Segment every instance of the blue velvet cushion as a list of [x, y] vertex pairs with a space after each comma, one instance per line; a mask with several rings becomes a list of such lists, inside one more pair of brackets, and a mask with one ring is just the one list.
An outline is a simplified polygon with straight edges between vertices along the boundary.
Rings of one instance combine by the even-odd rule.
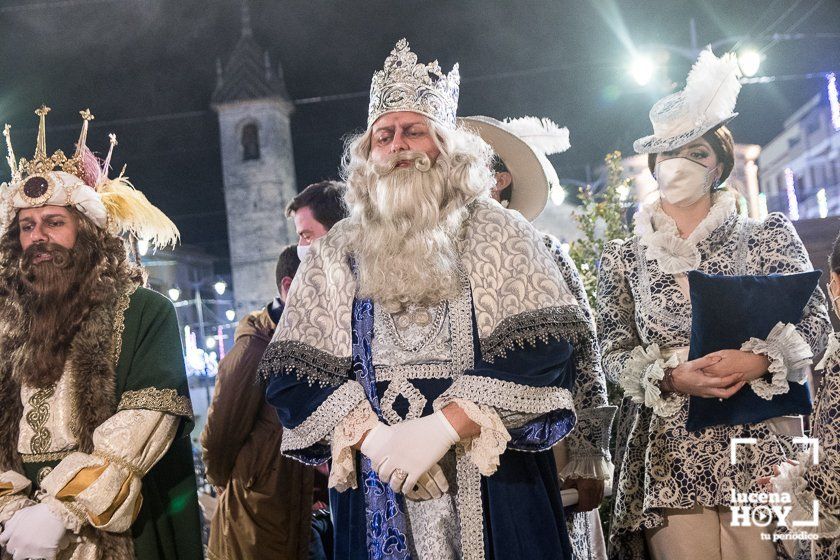
[[[692, 270], [688, 274], [692, 312], [692, 328], [689, 361], [723, 349], [738, 349], [751, 337], [766, 339], [773, 327], [779, 322], [796, 324], [801, 320], [804, 309], [817, 286], [821, 271], [816, 271], [785, 275], [747, 276], [731, 276], [711, 275]], [[748, 384], [733, 396], [722, 401], [716, 398], [690, 397], [687, 430], [694, 431], [716, 425], [735, 425], [759, 422], [776, 416], [806, 414], [811, 413], [811, 402], [807, 384], [789, 383], [790, 391], [767, 400], [756, 395]]]

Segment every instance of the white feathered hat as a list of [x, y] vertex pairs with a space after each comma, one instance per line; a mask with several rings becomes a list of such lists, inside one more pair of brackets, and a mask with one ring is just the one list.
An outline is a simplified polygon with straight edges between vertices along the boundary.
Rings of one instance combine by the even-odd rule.
[[713, 128], [734, 118], [738, 113], [734, 112], [737, 98], [741, 85], [739, 79], [741, 74], [735, 53], [727, 53], [718, 59], [708, 46], [700, 54], [688, 75], [685, 88], [681, 91], [664, 97], [655, 103], [649, 114], [653, 126], [654, 134], [636, 140], [633, 146], [636, 152], [641, 154], [658, 153], [675, 149], [697, 139]]
[[536, 219], [545, 207], [551, 188], [560, 188], [558, 175], [546, 156], [566, 151], [570, 146], [568, 129], [557, 125], [548, 118], [525, 117], [501, 121], [485, 116], [471, 116], [459, 119], [460, 122], [480, 135], [483, 140], [489, 144], [504, 163], [513, 178], [513, 188], [508, 208], [518, 211], [529, 221]]

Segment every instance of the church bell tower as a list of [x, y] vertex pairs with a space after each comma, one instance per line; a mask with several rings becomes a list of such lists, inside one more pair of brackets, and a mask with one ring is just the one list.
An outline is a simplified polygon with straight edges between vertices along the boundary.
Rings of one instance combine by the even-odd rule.
[[296, 195], [295, 174], [290, 126], [290, 117], [294, 107], [287, 93], [280, 65], [273, 69], [268, 54], [254, 41], [247, 2], [243, 1], [241, 36], [225, 65], [217, 60], [217, 83], [212, 98], [212, 106], [218, 116], [232, 277], [237, 316], [241, 317], [264, 306], [277, 295], [275, 268], [278, 257], [284, 246], [296, 240], [294, 226], [284, 215], [285, 206]]

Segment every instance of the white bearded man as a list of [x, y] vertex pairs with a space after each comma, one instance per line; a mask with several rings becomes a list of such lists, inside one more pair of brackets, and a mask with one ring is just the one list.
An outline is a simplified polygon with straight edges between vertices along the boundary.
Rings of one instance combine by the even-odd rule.
[[259, 371], [268, 379], [267, 396], [285, 426], [283, 453], [314, 465], [332, 459], [330, 479], [336, 558], [397, 560], [500, 559], [567, 559], [570, 552], [551, 447], [573, 429], [578, 388], [585, 380], [577, 378], [572, 353], [588, 346], [588, 322], [538, 234], [522, 216], [505, 210], [488, 196], [493, 181], [490, 147], [474, 134], [456, 126], [458, 67], [444, 77], [436, 62], [422, 66], [402, 39], [373, 78], [367, 130], [349, 143], [343, 163], [350, 217], [339, 223], [309, 252], [292, 286], [288, 303]]
[[[177, 242], [176, 226], [122, 176], [108, 179], [110, 153], [103, 164], [85, 146], [91, 112], [83, 110], [84, 123], [75, 154], [69, 158], [60, 151], [46, 155], [45, 117], [49, 109], [41, 106], [38, 138], [34, 158], [15, 161], [8, 126], [5, 130], [12, 181], [0, 187], [0, 471], [0, 558], [43, 558], [47, 560], [197, 560], [203, 556], [189, 433], [192, 414], [176, 316], [169, 299], [143, 287], [145, 273], [129, 261], [121, 234], [133, 234], [160, 248]], [[111, 134], [111, 151], [117, 141]]]

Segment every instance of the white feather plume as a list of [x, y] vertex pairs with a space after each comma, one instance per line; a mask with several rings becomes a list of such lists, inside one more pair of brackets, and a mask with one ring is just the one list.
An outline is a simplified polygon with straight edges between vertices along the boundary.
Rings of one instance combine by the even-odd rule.
[[567, 127], [561, 127], [548, 118], [541, 118], [527, 116], [513, 119], [508, 118], [504, 122], [505, 127], [536, 150], [548, 155], [564, 152], [570, 148], [569, 133]]
[[735, 53], [727, 53], [719, 58], [714, 55], [710, 47], [706, 47], [700, 54], [688, 75], [684, 92], [685, 99], [691, 113], [707, 121], [716, 120], [724, 120], [734, 112], [738, 94], [741, 88], [740, 79], [741, 73]]

